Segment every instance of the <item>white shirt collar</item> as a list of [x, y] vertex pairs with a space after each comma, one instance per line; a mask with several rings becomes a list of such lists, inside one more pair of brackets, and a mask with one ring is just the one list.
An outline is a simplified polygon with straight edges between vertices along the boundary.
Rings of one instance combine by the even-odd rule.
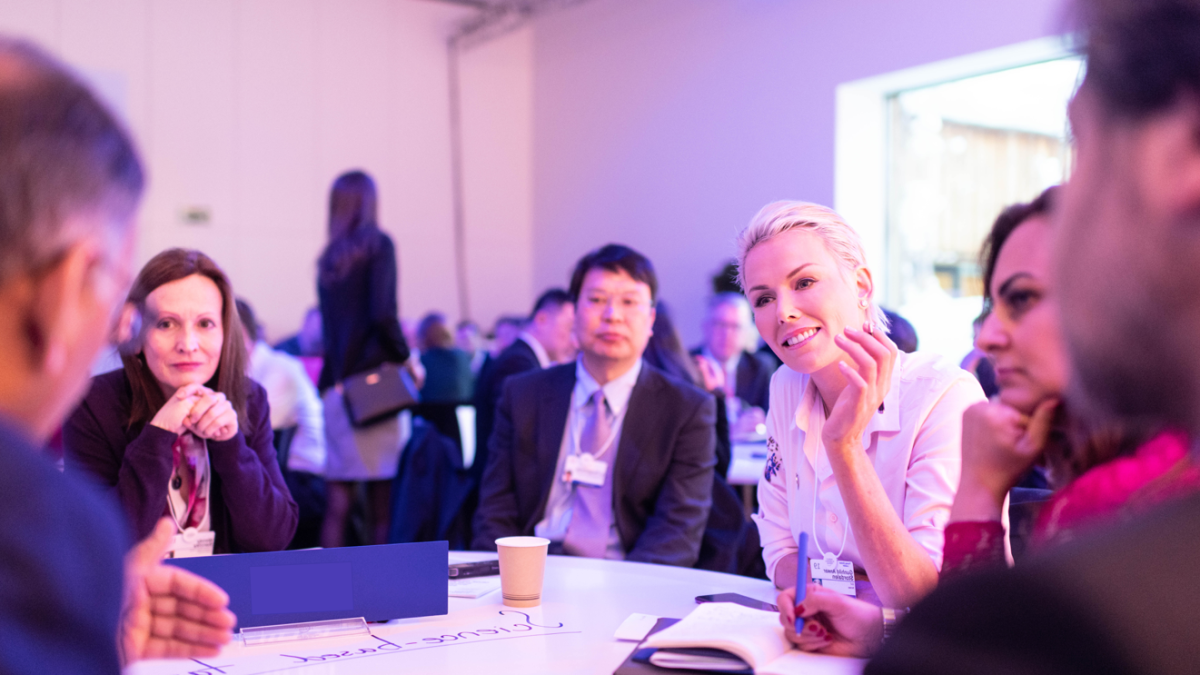
[[545, 349], [536, 338], [526, 331], [522, 331], [517, 338], [524, 342], [534, 351], [535, 355], [539, 362], [541, 368], [545, 369], [550, 367], [553, 363], [549, 357]]
[[603, 389], [605, 398], [614, 416], [620, 416], [624, 411], [642, 369], [642, 360], [640, 359], [625, 373], [602, 386], [598, 384], [583, 365], [582, 356], [577, 358], [576, 371], [576, 383], [572, 403], [573, 408], [579, 408], [585, 405], [594, 392], [598, 389]]

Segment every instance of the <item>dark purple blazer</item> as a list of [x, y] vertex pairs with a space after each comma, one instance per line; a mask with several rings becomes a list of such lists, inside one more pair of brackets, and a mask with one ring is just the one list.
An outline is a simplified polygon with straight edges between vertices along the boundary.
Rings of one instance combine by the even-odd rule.
[[[122, 368], [93, 378], [89, 393], [63, 426], [65, 470], [99, 482], [101, 489], [113, 495], [124, 508], [135, 541], [146, 537], [165, 512], [172, 467], [172, 446], [178, 435], [148, 424], [129, 427], [132, 397], [131, 386]], [[211, 440], [207, 443], [213, 474], [210, 496], [211, 526], [216, 535], [214, 553], [272, 551], [286, 548], [294, 534], [299, 513], [280, 472], [275, 452], [266, 393], [260, 385], [247, 379], [249, 390], [245, 420], [239, 420], [239, 431], [231, 440], [220, 442]]]

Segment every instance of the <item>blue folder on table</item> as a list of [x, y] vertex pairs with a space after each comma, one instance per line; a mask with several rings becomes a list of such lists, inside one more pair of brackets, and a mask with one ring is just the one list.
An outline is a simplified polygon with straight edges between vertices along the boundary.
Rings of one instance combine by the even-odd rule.
[[230, 598], [229, 609], [237, 616], [239, 628], [358, 617], [371, 621], [448, 614], [448, 542], [439, 541], [330, 549], [286, 551], [172, 559], [164, 561], [209, 579], [226, 591]]

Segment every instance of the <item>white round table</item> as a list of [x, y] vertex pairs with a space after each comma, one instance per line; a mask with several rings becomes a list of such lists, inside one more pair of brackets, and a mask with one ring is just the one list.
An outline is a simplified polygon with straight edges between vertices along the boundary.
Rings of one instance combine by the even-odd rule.
[[[280, 654], [337, 655], [340, 647], [362, 644], [363, 636], [336, 638], [246, 647], [236, 639], [219, 656], [195, 661], [153, 661], [135, 664], [128, 672], [144, 675], [183, 675], [188, 673], [261, 675], [270, 672], [337, 674], [366, 673], [485, 673], [489, 675], [611, 674], [631, 652], [636, 643], [616, 640], [613, 632], [632, 613], [679, 618], [694, 609], [696, 595], [731, 592], [774, 603], [776, 592], [769, 581], [706, 571], [638, 563], [557, 556], [548, 557], [541, 607], [523, 610], [539, 626], [563, 625], [556, 634], [521, 636], [431, 645], [424, 649], [371, 654], [353, 658], [332, 658], [314, 663], [295, 661], [291, 667], [275, 668]], [[483, 616], [495, 618], [503, 609], [499, 590], [477, 599], [449, 598], [449, 616], [401, 620], [371, 625], [371, 634], [401, 644], [420, 635], [436, 635], [444, 631], [436, 626]], [[451, 552], [450, 563], [492, 558], [496, 554]], [[846, 663], [830, 670], [846, 673]]]

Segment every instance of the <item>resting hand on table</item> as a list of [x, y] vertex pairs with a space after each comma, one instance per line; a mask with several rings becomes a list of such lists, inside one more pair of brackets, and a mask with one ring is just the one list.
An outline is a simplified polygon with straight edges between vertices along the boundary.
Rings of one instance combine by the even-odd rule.
[[1059, 401], [1054, 398], [1042, 400], [1029, 417], [999, 401], [977, 403], [966, 410], [963, 418], [962, 468], [960, 488], [951, 511], [951, 521], [976, 520], [999, 520], [1005, 497], [1010, 489], [1037, 459], [1044, 448]]
[[[882, 643], [883, 627], [880, 607], [849, 597], [815, 584], [808, 584], [805, 598], [799, 607], [795, 606], [795, 587], [784, 590], [776, 599], [780, 610], [780, 617], [787, 639], [803, 650], [834, 655], [865, 658], [871, 656]], [[794, 628], [797, 611], [806, 621], [803, 629], [798, 636]]]
[[862, 436], [873, 415], [877, 412], [890, 388], [892, 374], [898, 351], [897, 347], [882, 330], [875, 329], [872, 333], [847, 327], [843, 335], [835, 335], [835, 342], [854, 362], [853, 366], [840, 361], [838, 366], [847, 381], [846, 386], [834, 402], [827, 402], [829, 413], [822, 432], [822, 439], [827, 449], [838, 449], [856, 444], [861, 449]]
[[153, 532], [126, 555], [125, 564], [126, 589], [117, 639], [122, 665], [147, 658], [185, 658], [216, 655], [222, 645], [230, 642], [237, 617], [227, 609], [228, 595], [214, 584], [180, 568], [161, 563], [175, 530], [174, 523], [168, 518], [163, 518]]

